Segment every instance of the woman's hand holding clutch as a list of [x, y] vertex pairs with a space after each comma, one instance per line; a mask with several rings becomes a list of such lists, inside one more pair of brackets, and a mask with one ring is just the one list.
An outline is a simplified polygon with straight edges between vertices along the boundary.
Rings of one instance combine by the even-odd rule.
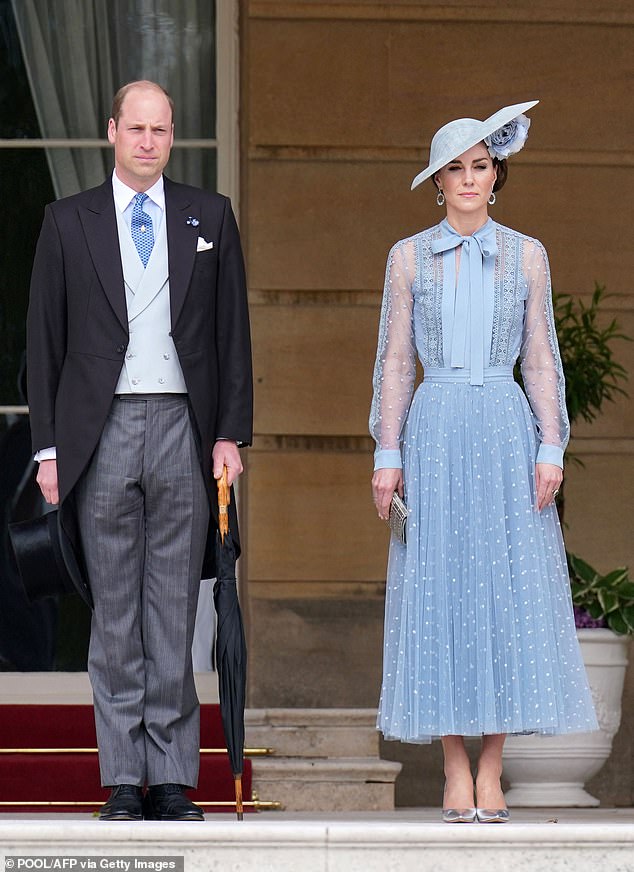
[[388, 468], [375, 470], [372, 480], [372, 490], [374, 503], [378, 513], [378, 517], [382, 520], [387, 520], [389, 516], [389, 511], [392, 495], [396, 491], [402, 499], [404, 495], [403, 488], [403, 476], [402, 469]]

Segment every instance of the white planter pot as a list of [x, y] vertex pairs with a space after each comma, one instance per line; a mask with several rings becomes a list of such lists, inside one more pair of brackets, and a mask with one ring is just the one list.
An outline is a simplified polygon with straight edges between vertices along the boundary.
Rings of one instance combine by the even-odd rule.
[[630, 636], [620, 636], [607, 629], [582, 629], [577, 632], [600, 727], [600, 731], [547, 737], [541, 736], [508, 736], [503, 755], [504, 775], [511, 785], [505, 796], [509, 806], [553, 807], [580, 806], [598, 806], [600, 801], [584, 790], [584, 784], [600, 770], [610, 755], [613, 739], [620, 725], [622, 692], [628, 659]]

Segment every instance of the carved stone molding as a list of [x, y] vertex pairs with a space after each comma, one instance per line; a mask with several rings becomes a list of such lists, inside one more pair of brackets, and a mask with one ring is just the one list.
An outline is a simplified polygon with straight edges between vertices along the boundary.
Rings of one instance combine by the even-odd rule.
[[428, 5], [420, 2], [341, 2], [277, 2], [273, 0], [251, 0], [248, 7], [249, 17], [255, 19], [318, 20], [328, 19], [400, 22], [452, 22], [533, 23], [618, 26], [634, 24], [634, 13], [622, 3], [604, 3], [594, 8], [582, 8], [569, 4], [543, 6], [525, 4], [473, 5], [468, 3]]

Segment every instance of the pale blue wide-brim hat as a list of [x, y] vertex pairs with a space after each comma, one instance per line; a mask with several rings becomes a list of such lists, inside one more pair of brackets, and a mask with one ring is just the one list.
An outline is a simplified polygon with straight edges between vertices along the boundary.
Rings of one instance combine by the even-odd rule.
[[431, 142], [429, 165], [415, 177], [411, 185], [412, 190], [428, 178], [432, 176], [444, 166], [518, 117], [536, 105], [540, 101], [535, 100], [504, 107], [483, 121], [471, 118], [464, 118], [451, 121], [439, 129], [435, 134]]

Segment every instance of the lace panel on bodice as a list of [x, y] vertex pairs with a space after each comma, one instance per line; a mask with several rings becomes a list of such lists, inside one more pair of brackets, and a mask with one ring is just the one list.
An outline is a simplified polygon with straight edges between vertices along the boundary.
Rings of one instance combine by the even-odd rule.
[[512, 365], [518, 348], [513, 349], [512, 337], [519, 338], [524, 309], [525, 288], [518, 293], [518, 285], [524, 282], [518, 268], [520, 237], [504, 231], [499, 226], [496, 233], [498, 253], [496, 258], [495, 267], [493, 320], [493, 328], [491, 341], [490, 366]]
[[440, 231], [421, 233], [417, 238], [418, 262], [422, 268], [415, 284], [415, 334], [417, 350], [422, 363], [427, 366], [443, 366], [442, 302], [443, 284], [443, 258], [432, 254], [431, 240], [440, 237]]

